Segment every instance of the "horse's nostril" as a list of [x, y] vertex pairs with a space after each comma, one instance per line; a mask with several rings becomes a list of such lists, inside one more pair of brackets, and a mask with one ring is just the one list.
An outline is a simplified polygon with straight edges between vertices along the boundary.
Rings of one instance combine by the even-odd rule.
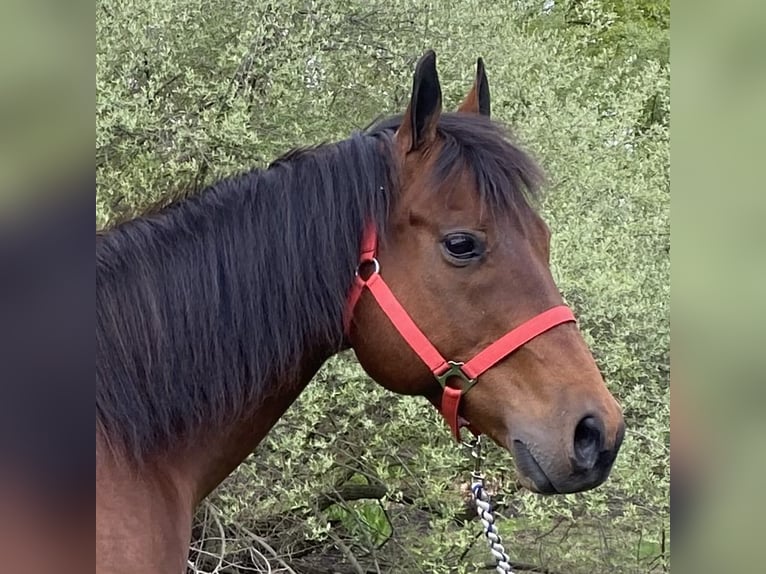
[[585, 416], [578, 424], [575, 429], [574, 438], [574, 463], [578, 470], [585, 471], [592, 469], [596, 464], [599, 458], [600, 453], [603, 448], [603, 425], [600, 420], [592, 416]]

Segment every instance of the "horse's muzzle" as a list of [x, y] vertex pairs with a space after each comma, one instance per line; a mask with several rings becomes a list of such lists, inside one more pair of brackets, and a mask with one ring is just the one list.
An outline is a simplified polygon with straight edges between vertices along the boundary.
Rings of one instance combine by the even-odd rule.
[[520, 474], [520, 482], [532, 491], [542, 494], [562, 494], [586, 491], [597, 487], [605, 481], [609, 475], [624, 437], [625, 427], [621, 425], [611, 446], [606, 448], [602, 427], [594, 417], [586, 417], [577, 425], [571, 454], [565, 462], [558, 457], [548, 455], [539, 445], [533, 446], [517, 438], [512, 441], [512, 451], [517, 469]]

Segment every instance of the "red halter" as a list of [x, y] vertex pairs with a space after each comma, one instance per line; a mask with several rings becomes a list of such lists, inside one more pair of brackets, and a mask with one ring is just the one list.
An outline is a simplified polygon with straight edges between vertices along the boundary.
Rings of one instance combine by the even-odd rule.
[[[467, 426], [471, 430], [467, 422], [460, 420], [458, 413], [461, 397], [475, 385], [479, 376], [532, 339], [560, 324], [576, 321], [572, 311], [566, 306], [557, 306], [544, 311], [513, 329], [484, 349], [466, 363], [446, 360], [416, 325], [380, 275], [380, 265], [376, 258], [377, 244], [377, 234], [374, 226], [368, 226], [364, 234], [356, 277], [348, 299], [344, 317], [344, 330], [348, 336], [354, 309], [366, 286], [391, 322], [412, 349], [430, 369], [443, 389], [440, 411], [456, 440], [460, 440], [460, 427]], [[365, 264], [373, 265], [373, 272], [365, 279], [360, 276], [360, 268]], [[458, 383], [458, 389], [448, 384], [456, 378]]]

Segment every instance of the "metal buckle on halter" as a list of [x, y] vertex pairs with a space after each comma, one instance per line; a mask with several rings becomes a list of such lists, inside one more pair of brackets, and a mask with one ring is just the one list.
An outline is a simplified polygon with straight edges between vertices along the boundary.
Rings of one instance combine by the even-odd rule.
[[474, 480], [479, 479], [483, 480], [483, 476], [481, 473], [481, 467], [483, 459], [482, 452], [482, 435], [472, 437], [467, 441], [463, 441], [462, 445], [466, 451], [467, 455], [472, 459], [474, 464], [473, 466], [472, 477]]
[[460, 387], [463, 394], [467, 393], [476, 383], [477, 379], [470, 378], [462, 369], [464, 362], [448, 361], [449, 369], [442, 373], [435, 375], [436, 380], [438, 381], [442, 388], [446, 388], [449, 378], [456, 377], [462, 380]]
[[374, 275], [379, 274], [380, 270], [380, 265], [376, 257], [372, 257], [359, 262], [357, 266], [355, 272], [355, 277], [360, 277], [360, 272], [362, 267], [372, 263], [373, 269], [371, 273], [364, 278], [365, 281]]

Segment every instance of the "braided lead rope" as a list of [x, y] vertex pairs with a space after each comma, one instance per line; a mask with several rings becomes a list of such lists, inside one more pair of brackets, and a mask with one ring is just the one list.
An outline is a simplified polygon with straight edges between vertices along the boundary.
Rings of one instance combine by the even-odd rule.
[[478, 515], [483, 525], [490, 550], [496, 562], [496, 571], [500, 574], [513, 574], [512, 566], [503, 546], [501, 538], [494, 523], [494, 515], [492, 511], [489, 497], [484, 488], [483, 481], [483, 477], [474, 474], [471, 489], [476, 505]]
[[472, 481], [471, 490], [476, 505], [477, 513], [483, 525], [490, 550], [495, 560], [497, 574], [513, 574], [512, 566], [503, 546], [501, 538], [497, 530], [489, 496], [484, 487], [484, 478], [480, 471], [482, 458], [481, 453], [481, 436], [477, 436], [468, 445], [471, 451], [471, 455], [474, 459], [474, 470], [472, 474]]

